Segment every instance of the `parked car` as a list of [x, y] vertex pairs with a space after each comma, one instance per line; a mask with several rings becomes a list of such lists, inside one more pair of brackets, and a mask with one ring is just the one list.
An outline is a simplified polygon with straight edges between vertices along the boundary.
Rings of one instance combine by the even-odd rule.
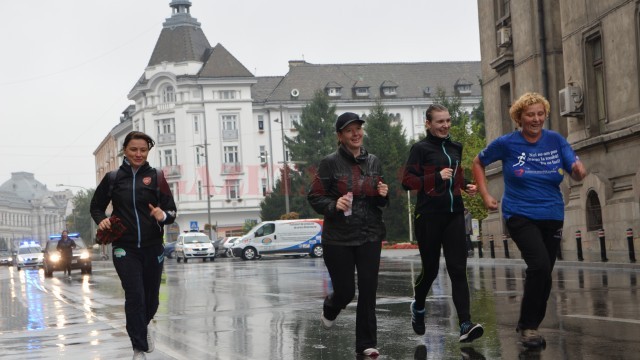
[[217, 248], [217, 253], [219, 256], [228, 257], [233, 257], [233, 251], [231, 250], [233, 246], [242, 237], [238, 236], [236, 237], [228, 237], [224, 238], [222, 242], [222, 246], [218, 249]]
[[0, 252], [0, 265], [14, 266], [13, 256], [11, 252], [7, 250], [3, 250], [1, 251]]
[[[81, 274], [92, 274], [92, 265], [91, 254], [83, 240], [78, 233], [69, 233], [68, 235], [76, 244], [76, 249], [73, 250], [73, 256], [71, 262], [71, 269], [74, 270], [80, 269]], [[54, 271], [64, 271], [61, 261], [61, 257], [57, 247], [58, 242], [61, 237], [60, 233], [55, 235], [50, 235], [43, 252], [44, 254], [43, 264], [45, 277], [52, 277]]]
[[19, 271], [23, 268], [28, 267], [41, 267], [43, 264], [43, 254], [41, 246], [36, 242], [25, 242], [20, 244], [17, 252], [15, 261], [17, 268]]
[[164, 244], [164, 256], [167, 258], [173, 259], [175, 256], [175, 249], [176, 241], [172, 241], [174, 242], [169, 242]]
[[204, 262], [206, 259], [215, 260], [216, 252], [213, 244], [206, 234], [196, 231], [179, 234], [175, 247], [175, 254], [177, 262], [184, 260], [185, 264], [190, 259], [197, 258], [201, 258]]

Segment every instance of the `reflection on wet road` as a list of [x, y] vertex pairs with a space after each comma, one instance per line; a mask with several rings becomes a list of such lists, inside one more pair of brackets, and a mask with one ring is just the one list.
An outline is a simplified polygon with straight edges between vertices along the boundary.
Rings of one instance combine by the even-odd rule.
[[[515, 330], [524, 278], [524, 265], [518, 260], [502, 263], [475, 259], [470, 261], [468, 272], [471, 291], [473, 320], [485, 326], [485, 336], [471, 344], [459, 344], [457, 320], [446, 270], [443, 266], [427, 300], [427, 334], [416, 336], [411, 329], [409, 307], [412, 291], [411, 281], [420, 273], [419, 259], [414, 253], [384, 250], [378, 292], [378, 344], [382, 359], [640, 359], [640, 311], [637, 282], [640, 267], [608, 268], [560, 262], [554, 273], [554, 285], [545, 320], [540, 330], [547, 340], [546, 350], [525, 352], [517, 343], [518, 335]], [[177, 263], [173, 260], [167, 260], [161, 290], [160, 307], [155, 319], [156, 350], [146, 357], [152, 359], [354, 359], [355, 317], [355, 302], [342, 312], [332, 330], [321, 329], [319, 321], [323, 297], [330, 291], [331, 284], [322, 259], [279, 257], [264, 258], [260, 260], [219, 259], [214, 262]], [[110, 262], [94, 262], [93, 275], [74, 274], [70, 279], [56, 273], [53, 278], [44, 278], [43, 271], [0, 268], [0, 358], [5, 359], [129, 359], [132, 353], [124, 322], [123, 294], [116, 274]]]

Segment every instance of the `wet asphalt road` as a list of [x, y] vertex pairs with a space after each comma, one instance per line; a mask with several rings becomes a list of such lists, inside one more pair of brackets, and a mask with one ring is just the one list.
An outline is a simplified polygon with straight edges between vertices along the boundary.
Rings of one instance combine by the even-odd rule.
[[[416, 336], [411, 329], [409, 309], [412, 292], [412, 279], [419, 274], [420, 264], [416, 250], [383, 250], [378, 294], [378, 346], [381, 352], [380, 360], [393, 359], [640, 359], [640, 314], [637, 279], [640, 274], [640, 265], [629, 265], [559, 262], [554, 273], [554, 284], [545, 319], [540, 330], [547, 339], [547, 347], [542, 351], [526, 351], [517, 344], [518, 337], [515, 331], [524, 277], [524, 265], [521, 260], [470, 259], [468, 275], [470, 282], [473, 320], [486, 326], [484, 336], [470, 345], [459, 343], [457, 321], [446, 271], [443, 266], [427, 300], [427, 334]], [[330, 281], [322, 259], [274, 256], [248, 262], [238, 259], [219, 259], [214, 262], [191, 261], [187, 264], [167, 260], [161, 289], [160, 308], [155, 318], [156, 350], [147, 355], [148, 359], [354, 359], [355, 317], [355, 301], [338, 317], [336, 325], [330, 330], [320, 329], [319, 320], [323, 298], [330, 290]], [[77, 270], [69, 280], [58, 273], [46, 280], [42, 271], [0, 267], [0, 359], [131, 359], [132, 351], [125, 329], [122, 288], [110, 261], [95, 261], [93, 275], [81, 275]]]

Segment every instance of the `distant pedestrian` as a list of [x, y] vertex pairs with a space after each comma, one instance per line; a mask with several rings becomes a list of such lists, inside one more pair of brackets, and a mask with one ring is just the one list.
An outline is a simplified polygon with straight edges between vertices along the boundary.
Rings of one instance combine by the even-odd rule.
[[[159, 292], [164, 261], [163, 248], [164, 225], [173, 223], [176, 217], [176, 206], [168, 184], [162, 173], [151, 167], [147, 161], [148, 153], [154, 145], [154, 141], [147, 134], [137, 131], [131, 131], [124, 139], [123, 146], [124, 160], [120, 168], [113, 173], [106, 174], [98, 186], [91, 201], [91, 214], [100, 231], [107, 234], [112, 242], [112, 260], [121, 282], [125, 295], [126, 328], [134, 351], [133, 359], [146, 359], [145, 352], [154, 351], [154, 338], [149, 326], [159, 306]], [[112, 217], [107, 217], [104, 212], [111, 201], [113, 208]]]
[[465, 191], [470, 195], [475, 195], [477, 187], [464, 179], [463, 170], [461, 166], [463, 145], [450, 137], [451, 119], [448, 109], [438, 103], [429, 106], [426, 112], [426, 120], [427, 136], [412, 146], [404, 171], [402, 183], [405, 190], [417, 190], [417, 202], [414, 214], [415, 231], [422, 263], [421, 272], [414, 283], [414, 300], [411, 304], [412, 326], [416, 334], [423, 335], [426, 331], [424, 322], [426, 298], [439, 271], [441, 249], [443, 250], [448, 274], [452, 284], [452, 297], [457, 312], [460, 329], [459, 342], [470, 342], [482, 336], [484, 327], [471, 321], [469, 288], [467, 278], [467, 245], [465, 231], [464, 207], [461, 192]]
[[377, 343], [376, 296], [382, 241], [386, 235], [386, 229], [382, 219], [382, 208], [388, 204], [388, 186], [384, 183], [381, 164], [377, 157], [367, 152], [362, 145], [364, 134], [362, 126], [364, 122], [357, 114], [348, 112], [339, 116], [335, 124], [339, 145], [337, 151], [327, 156], [321, 161], [308, 195], [308, 201], [315, 211], [324, 216], [322, 243], [324, 252], [323, 257], [332, 282], [333, 293], [325, 298], [321, 318], [321, 325], [328, 330], [333, 326], [339, 313], [352, 301], [355, 295], [355, 271], [357, 271], [358, 297], [356, 315], [356, 334], [355, 349], [357, 354], [373, 357], [378, 356]]
[[485, 176], [485, 167], [496, 161], [502, 161], [502, 173], [504, 181], [504, 193], [502, 199], [502, 212], [509, 233], [519, 249], [527, 266], [524, 289], [519, 318], [516, 330], [521, 333], [521, 343], [526, 347], [537, 347], [544, 346], [546, 340], [539, 334], [538, 329], [545, 316], [547, 304], [552, 286], [552, 273], [561, 239], [564, 216], [564, 202], [560, 187], [566, 172], [576, 181], [582, 180], [586, 175], [585, 168], [563, 136], [556, 132], [544, 129], [543, 125], [550, 112], [550, 103], [538, 93], [524, 93], [510, 108], [510, 117], [520, 129], [495, 139], [473, 160], [473, 174], [485, 206], [491, 210], [498, 210], [497, 201], [488, 191]]
[[64, 270], [64, 275], [71, 276], [71, 267], [73, 255], [73, 250], [77, 248], [75, 241], [68, 237], [68, 230], [62, 230], [61, 237], [57, 244], [56, 249], [60, 254], [60, 259], [62, 266]]

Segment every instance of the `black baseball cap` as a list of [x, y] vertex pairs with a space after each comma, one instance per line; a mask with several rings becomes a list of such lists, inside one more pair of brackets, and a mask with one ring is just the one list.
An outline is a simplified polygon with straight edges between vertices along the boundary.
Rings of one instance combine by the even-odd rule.
[[335, 125], [336, 129], [336, 132], [339, 132], [354, 121], [357, 121], [361, 123], [365, 123], [365, 120], [361, 119], [357, 114], [350, 112], [346, 112], [344, 113], [338, 117]]

